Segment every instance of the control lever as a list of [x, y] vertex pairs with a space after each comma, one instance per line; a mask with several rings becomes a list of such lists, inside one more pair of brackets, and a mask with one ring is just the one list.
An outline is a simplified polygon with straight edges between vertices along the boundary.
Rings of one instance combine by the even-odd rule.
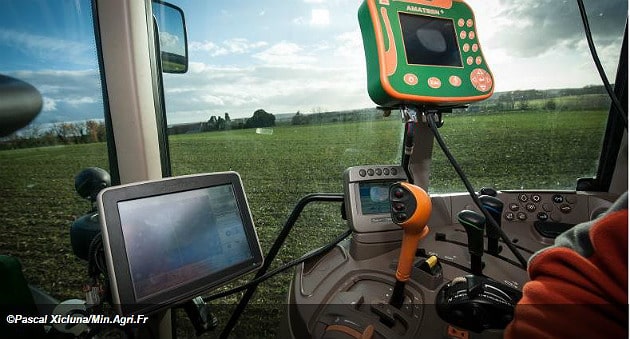
[[468, 248], [471, 258], [471, 270], [474, 275], [482, 275], [482, 257], [484, 249], [483, 242], [484, 229], [486, 222], [485, 217], [471, 210], [464, 210], [459, 212], [457, 217], [459, 222], [464, 228], [468, 237]]
[[[501, 228], [501, 218], [503, 211], [504, 206], [503, 202], [499, 199], [492, 196], [484, 195], [479, 197], [482, 206], [490, 215], [495, 220], [498, 227]], [[493, 255], [497, 255], [501, 252], [502, 248], [499, 247], [500, 231], [494, 227], [488, 222], [486, 225], [486, 232], [488, 239], [488, 252]]]
[[430, 198], [422, 188], [406, 182], [401, 182], [390, 185], [390, 190], [391, 214], [393, 222], [403, 228], [403, 236], [401, 250], [396, 272], [396, 283], [389, 304], [399, 309], [402, 305], [404, 300], [404, 288], [405, 284], [410, 278], [414, 260], [419, 241], [429, 233], [429, 229], [427, 225], [431, 212], [432, 206]]
[[438, 315], [448, 323], [463, 329], [479, 332], [488, 329], [503, 329], [512, 321], [516, 304], [522, 298], [522, 293], [518, 290], [486, 277], [468, 275], [464, 277], [457, 277], [441, 288], [436, 299], [436, 307]]

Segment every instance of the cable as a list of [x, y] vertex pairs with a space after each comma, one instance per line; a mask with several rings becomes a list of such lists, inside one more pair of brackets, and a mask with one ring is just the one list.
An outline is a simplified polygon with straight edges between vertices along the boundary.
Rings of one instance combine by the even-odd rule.
[[623, 107], [621, 103], [615, 94], [609, 82], [597, 53], [594, 43], [586, 11], [583, 0], [577, 0], [579, 10], [584, 27], [588, 45], [595, 64], [606, 90], [608, 93], [620, 117], [624, 122], [626, 129], [628, 124], [627, 117], [627, 112]]
[[340, 242], [352, 234], [352, 230], [348, 230], [328, 244], [286, 264], [259, 277], [251, 281], [246, 284], [229, 290], [205, 297], [202, 298], [206, 302], [227, 296], [245, 290], [254, 285], [257, 285], [280, 273], [301, 263], [312, 258], [327, 252], [336, 246]]
[[404, 139], [404, 143], [402, 161], [402, 166], [408, 178], [408, 182], [412, 184], [414, 183], [413, 176], [409, 168], [410, 159], [413, 152], [414, 138], [414, 122], [407, 122], [405, 125]]
[[487, 220], [499, 233], [505, 244], [519, 261], [523, 268], [527, 269], [527, 261], [515, 247], [502, 229], [498, 225], [494, 219], [482, 205], [477, 196], [474, 189], [461, 168], [446, 145], [438, 130], [434, 118], [437, 117], [437, 113], [432, 113], [427, 116], [428, 124], [436, 139], [440, 147], [461, 179], [475, 204], [482, 212]]

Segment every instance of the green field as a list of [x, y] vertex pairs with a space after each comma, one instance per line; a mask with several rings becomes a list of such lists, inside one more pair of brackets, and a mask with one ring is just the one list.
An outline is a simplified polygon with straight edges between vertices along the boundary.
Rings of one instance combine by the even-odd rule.
[[[253, 129], [170, 136], [173, 171], [175, 175], [232, 170], [241, 173], [263, 249], [266, 253], [293, 206], [303, 195], [314, 192], [342, 192], [341, 172], [349, 166], [379, 163], [398, 163], [400, 155], [401, 124], [398, 118], [391, 117], [383, 120], [334, 124], [275, 127], [271, 135], [257, 134]], [[81, 288], [86, 279], [85, 263], [74, 257], [71, 250], [68, 231], [71, 222], [88, 210], [89, 204], [74, 193], [74, 175], [83, 168], [93, 166], [107, 168], [106, 144], [90, 144], [5, 151], [0, 152], [0, 252], [21, 258], [27, 279], [60, 299], [83, 298]], [[535, 188], [568, 189], [575, 187], [576, 178], [595, 175], [606, 118], [605, 111], [527, 111], [523, 112], [446, 115], [441, 133], [475, 186], [491, 186], [501, 189]], [[344, 221], [339, 219], [339, 205], [319, 205], [308, 208], [272, 268], [327, 242], [346, 228]], [[440, 150], [435, 147], [430, 192], [434, 193], [464, 190]], [[283, 305], [291, 272], [266, 281], [251, 302], [258, 305]], [[244, 319], [247, 324], [264, 324], [266, 329], [259, 335], [272, 337], [279, 315], [246, 312]], [[235, 303], [236, 297], [218, 301], [225, 304]]]

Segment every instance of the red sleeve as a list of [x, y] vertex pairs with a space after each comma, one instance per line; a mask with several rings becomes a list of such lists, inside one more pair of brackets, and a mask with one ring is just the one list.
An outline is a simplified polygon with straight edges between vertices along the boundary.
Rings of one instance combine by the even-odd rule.
[[516, 307], [515, 317], [506, 330], [504, 338], [628, 338], [628, 271], [628, 209], [611, 213], [597, 221], [588, 230], [588, 237], [592, 246], [592, 252], [585, 256], [571, 247], [552, 247], [542, 252], [532, 259], [528, 269], [531, 280], [523, 287], [523, 297]]

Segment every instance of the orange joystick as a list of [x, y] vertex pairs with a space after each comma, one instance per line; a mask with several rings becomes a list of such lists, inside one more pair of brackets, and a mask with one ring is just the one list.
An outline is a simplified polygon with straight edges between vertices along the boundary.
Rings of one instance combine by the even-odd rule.
[[430, 198], [426, 192], [421, 188], [412, 184], [404, 182], [399, 182], [390, 186], [391, 215], [393, 222], [402, 227], [404, 232], [400, 254], [396, 272], [396, 282], [390, 304], [400, 309], [404, 300], [404, 285], [410, 278], [413, 265], [419, 241], [425, 237], [429, 232], [427, 224], [431, 214], [432, 206]]

